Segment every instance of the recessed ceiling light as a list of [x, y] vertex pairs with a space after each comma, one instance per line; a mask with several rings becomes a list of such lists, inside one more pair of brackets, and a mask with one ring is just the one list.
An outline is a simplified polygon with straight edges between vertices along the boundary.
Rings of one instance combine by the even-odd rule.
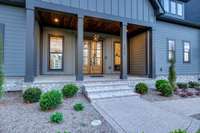
[[54, 18], [54, 22], [58, 23], [59, 21], [59, 19], [58, 18]]

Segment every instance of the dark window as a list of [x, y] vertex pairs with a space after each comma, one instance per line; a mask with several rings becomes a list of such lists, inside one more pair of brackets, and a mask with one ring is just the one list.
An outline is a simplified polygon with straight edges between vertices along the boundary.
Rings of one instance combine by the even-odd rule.
[[49, 69], [52, 70], [62, 70], [63, 68], [63, 42], [64, 38], [62, 37], [54, 36], [50, 36], [49, 41]]
[[191, 53], [191, 49], [190, 42], [188, 42], [184, 41], [183, 48], [184, 46], [184, 51], [183, 56], [184, 60], [183, 58], [184, 63], [190, 63], [190, 61], [191, 57], [190, 59]]
[[171, 59], [175, 59], [175, 40], [168, 40], [168, 61], [173, 60]]

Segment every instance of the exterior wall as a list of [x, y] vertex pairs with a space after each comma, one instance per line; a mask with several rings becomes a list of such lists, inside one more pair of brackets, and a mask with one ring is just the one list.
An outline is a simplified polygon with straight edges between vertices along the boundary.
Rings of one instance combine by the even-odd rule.
[[25, 13], [25, 9], [21, 8], [14, 7], [2, 5], [0, 5], [0, 23], [5, 25], [4, 47], [4, 72], [6, 76], [24, 76], [25, 70], [25, 36], [26, 28]]
[[130, 55], [130, 74], [139, 75], [145, 75], [146, 73], [147, 64], [147, 60], [146, 56], [147, 50], [146, 45], [147, 47], [146, 37], [146, 33], [141, 33], [143, 34], [140, 34], [130, 39], [130, 45], [129, 49]]
[[[200, 59], [199, 61], [200, 54], [199, 49], [200, 51], [200, 30], [198, 29], [188, 27], [174, 24], [172, 24], [160, 21], [157, 21], [156, 29], [154, 29], [153, 34], [153, 42], [155, 55], [155, 59], [156, 67], [155, 65], [156, 75], [158, 76], [163, 75], [167, 75], [168, 71], [168, 68], [169, 64], [167, 58], [168, 49], [167, 42], [168, 39], [174, 39], [176, 42], [176, 70], [178, 75], [186, 75], [186, 74], [190, 75], [194, 75], [199, 74], [200, 70]], [[183, 41], [190, 41], [191, 45], [191, 63], [183, 63]]]
[[[87, 11], [91, 11], [95, 13], [99, 13], [104, 14], [111, 15], [111, 17], [115, 17], [115, 16], [133, 20], [136, 22], [152, 23], [156, 21], [155, 20], [154, 11], [152, 6], [149, 1], [150, 0], [40, 0], [44, 2], [52, 3], [69, 7], [75, 8], [82, 9], [87, 12]], [[88, 14], [86, 15], [92, 15], [92, 13]]]
[[[43, 30], [43, 43], [42, 64], [42, 73], [40, 74], [60, 75], [58, 74], [62, 75], [64, 74], [67, 75], [74, 75], [75, 73], [75, 54], [76, 36], [76, 32], [62, 29], [45, 27]], [[48, 36], [51, 35], [64, 36], [64, 71], [62, 72], [52, 71], [48, 71], [48, 42], [49, 44]], [[114, 72], [113, 68], [114, 58], [114, 42], [118, 41], [119, 42], [120, 41], [119, 37], [110, 35], [100, 34], [100, 35], [103, 39], [103, 70], [104, 74], [108, 74], [117, 73], [119, 72]], [[92, 35], [91, 33], [86, 33], [84, 34], [88, 37]], [[40, 56], [37, 52], [38, 56], [38, 61]], [[38, 41], [39, 40], [35, 41], [38, 42]], [[37, 65], [38, 67], [40, 66], [38, 65]]]

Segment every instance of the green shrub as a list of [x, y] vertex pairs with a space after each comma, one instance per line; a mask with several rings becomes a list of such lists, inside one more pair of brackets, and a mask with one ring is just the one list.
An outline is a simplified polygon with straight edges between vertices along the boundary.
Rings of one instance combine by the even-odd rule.
[[187, 133], [187, 131], [186, 130], [178, 129], [179, 130], [175, 130], [169, 133]]
[[177, 83], [178, 88], [181, 89], [187, 89], [188, 88], [188, 84], [187, 83], [183, 83], [179, 82], [180, 83]]
[[61, 123], [63, 120], [63, 114], [59, 112], [54, 112], [50, 117], [50, 121], [53, 123]]
[[62, 93], [61, 92], [56, 90], [52, 90], [52, 91], [47, 92], [41, 95], [40, 102], [40, 104], [41, 110], [45, 110], [43, 111], [53, 109], [55, 108], [62, 103], [63, 97]]
[[160, 92], [161, 92], [161, 88], [162, 90], [161, 85], [164, 84], [168, 84], [170, 83], [166, 80], [157, 80], [155, 86], [156, 86], [156, 90]]
[[33, 103], [38, 102], [42, 93], [40, 89], [38, 88], [28, 88], [28, 89], [24, 91], [23, 96], [23, 98], [24, 102], [29, 103]]
[[73, 84], [67, 84], [69, 85], [65, 85], [62, 90], [63, 95], [66, 97], [72, 97], [77, 93], [79, 88], [75, 85]]
[[173, 58], [169, 61], [170, 63], [168, 76], [168, 80], [173, 90], [175, 90], [176, 86], [176, 70], [175, 65], [176, 61], [175, 58], [175, 54], [173, 51], [173, 57], [172, 55]]
[[191, 81], [187, 84], [189, 84], [189, 88], [199, 88], [200, 87], [200, 83], [192, 81]]
[[161, 89], [162, 87], [161, 91], [161, 94], [164, 96], [168, 97], [172, 95], [173, 94], [173, 90], [170, 84], [168, 83], [163, 83], [165, 84], [161, 84]]
[[82, 103], [78, 103], [73, 106], [73, 107], [75, 111], [83, 111], [84, 109], [84, 107]]
[[138, 83], [135, 87], [135, 91], [140, 94], [146, 94], [148, 91], [148, 86], [144, 83]]

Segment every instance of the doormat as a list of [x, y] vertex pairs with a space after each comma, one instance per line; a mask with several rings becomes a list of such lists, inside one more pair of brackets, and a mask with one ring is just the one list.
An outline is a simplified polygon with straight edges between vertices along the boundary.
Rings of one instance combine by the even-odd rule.
[[102, 75], [92, 75], [89, 77], [105, 77]]

